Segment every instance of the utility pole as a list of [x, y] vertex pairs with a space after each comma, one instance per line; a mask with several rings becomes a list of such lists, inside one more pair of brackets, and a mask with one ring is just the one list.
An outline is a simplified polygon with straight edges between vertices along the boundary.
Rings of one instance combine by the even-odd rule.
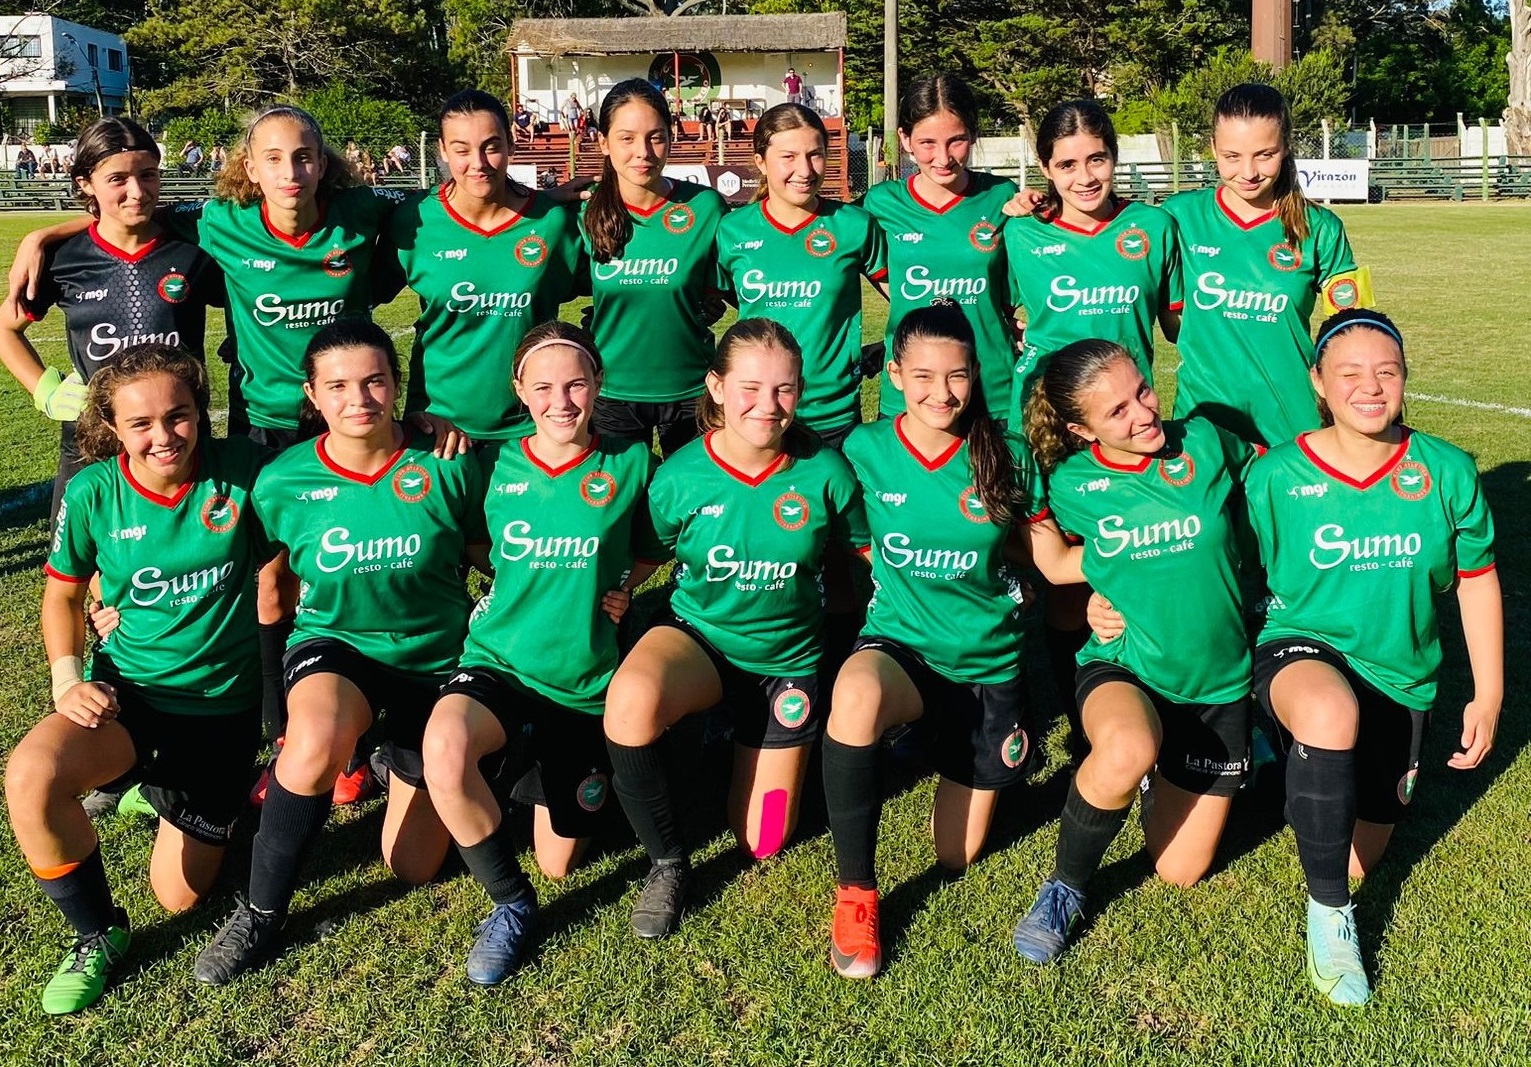
[[885, 31], [884, 38], [884, 156], [888, 166], [888, 178], [897, 179], [897, 165], [899, 157], [899, 145], [897, 134], [898, 80], [897, 51], [898, 17], [898, 0], [884, 0]]

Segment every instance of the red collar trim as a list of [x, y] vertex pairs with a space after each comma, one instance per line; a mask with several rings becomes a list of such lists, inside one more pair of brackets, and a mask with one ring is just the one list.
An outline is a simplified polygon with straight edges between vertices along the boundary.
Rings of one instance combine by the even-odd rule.
[[1242, 230], [1249, 231], [1261, 225], [1275, 217], [1277, 213], [1274, 208], [1252, 220], [1246, 222], [1237, 217], [1226, 204], [1223, 197], [1225, 186], [1219, 185], [1215, 191], [1215, 199], [1218, 206], [1227, 219]]
[[1407, 455], [1412, 431], [1407, 427], [1403, 427], [1401, 439], [1393, 454], [1377, 469], [1364, 479], [1358, 480], [1351, 477], [1329, 465], [1314, 452], [1307, 440], [1311, 432], [1301, 434], [1297, 439], [1298, 446], [1307, 458], [1326, 475], [1346, 485], [1359, 490], [1366, 490], [1387, 476]]
[[767, 200], [761, 200], [760, 205], [761, 211], [765, 219], [776, 229], [789, 236], [795, 235], [819, 219], [817, 210], [795, 228], [788, 228], [777, 221], [770, 213]]
[[904, 413], [894, 418], [894, 428], [897, 438], [905, 448], [927, 471], [934, 472], [942, 467], [955, 456], [965, 441], [961, 438], [957, 439], [950, 447], [933, 459], [927, 459], [906, 436], [903, 430]]
[[450, 203], [448, 193], [453, 181], [441, 185], [438, 190], [438, 196], [447, 215], [460, 226], [481, 237], [491, 238], [511, 228], [524, 217], [518, 212], [512, 212], [511, 219], [490, 231], [477, 226], [458, 213]]
[[672, 203], [672, 196], [674, 192], [674, 182], [666, 178], [666, 191], [652, 208], [645, 210], [623, 201], [625, 208], [632, 214], [640, 218], [648, 219]]
[[592, 436], [591, 444], [575, 457], [566, 463], [556, 468], [549, 466], [536, 456], [530, 446], [530, 436], [521, 439], [521, 447], [524, 454], [531, 463], [549, 477], [554, 478], [582, 464], [596, 449], [599, 442], [599, 436]]
[[1117, 197], [1113, 194], [1115, 201], [1115, 209], [1110, 216], [1105, 219], [1097, 221], [1093, 227], [1081, 227], [1064, 221], [1060, 215], [1052, 220], [1052, 224], [1073, 233], [1089, 237], [1096, 236], [1109, 226], [1127, 208], [1127, 201]]
[[187, 482], [183, 483], [173, 496], [164, 496], [146, 488], [133, 476], [126, 453], [119, 453], [119, 467], [125, 479], [133, 490], [151, 503], [174, 510], [190, 492], [201, 465], [200, 452], [195, 459], [192, 476]]
[[759, 486], [785, 466], [789, 458], [785, 452], [781, 453], [776, 460], [758, 475], [753, 477], [735, 468], [722, 459], [713, 448], [712, 441], [716, 431], [704, 435], [704, 446], [710, 458], [725, 472], [739, 481], [753, 488]]
[[161, 237], [157, 236], [153, 238], [136, 252], [129, 252], [114, 245], [101, 236], [98, 229], [98, 223], [92, 221], [88, 231], [92, 240], [100, 249], [113, 257], [126, 263], [133, 264], [142, 260], [157, 248], [161, 241]]
[[294, 248], [299, 249], [303, 248], [317, 231], [323, 226], [326, 213], [325, 206], [321, 203], [317, 220], [313, 228], [299, 235], [291, 236], [281, 232], [270, 222], [267, 203], [263, 200], [260, 206], [260, 213], [261, 219], [268, 233], [278, 240]]
[[407, 432], [405, 441], [379, 470], [373, 474], [369, 475], [354, 471], [341, 465], [330, 456], [325, 447], [325, 442], [330, 435], [327, 431], [315, 441], [316, 454], [324, 466], [334, 473], [349, 480], [368, 486], [375, 485], [385, 477], [402, 456], [407, 447]]
[[968, 175], [968, 188], [955, 193], [952, 199], [943, 207], [938, 207], [922, 197], [916, 189], [916, 175], [911, 175], [907, 182], [907, 186], [910, 197], [920, 206], [938, 215], [943, 214], [951, 210], [968, 197], [973, 181], [971, 174]]
[[1122, 464], [1112, 461], [1103, 454], [1098, 442], [1092, 442], [1090, 448], [1091, 455], [1098, 463], [1110, 470], [1132, 473], [1141, 473], [1148, 469], [1155, 457], [1151, 456], [1144, 456], [1138, 464]]

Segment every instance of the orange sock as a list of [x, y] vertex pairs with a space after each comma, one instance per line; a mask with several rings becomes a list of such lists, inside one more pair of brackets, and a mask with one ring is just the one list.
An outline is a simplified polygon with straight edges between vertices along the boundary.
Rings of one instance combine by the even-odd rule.
[[64, 877], [78, 869], [84, 860], [68, 862], [52, 867], [31, 867], [32, 872], [40, 880], [52, 880]]

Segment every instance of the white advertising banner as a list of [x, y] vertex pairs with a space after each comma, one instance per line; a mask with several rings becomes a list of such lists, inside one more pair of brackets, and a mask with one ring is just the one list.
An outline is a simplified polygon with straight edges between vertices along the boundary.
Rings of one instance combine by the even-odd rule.
[[1297, 165], [1304, 194], [1311, 199], [1320, 200], [1328, 199], [1366, 202], [1368, 198], [1369, 172], [1369, 161], [1364, 159], [1327, 160], [1319, 159], [1298, 159]]

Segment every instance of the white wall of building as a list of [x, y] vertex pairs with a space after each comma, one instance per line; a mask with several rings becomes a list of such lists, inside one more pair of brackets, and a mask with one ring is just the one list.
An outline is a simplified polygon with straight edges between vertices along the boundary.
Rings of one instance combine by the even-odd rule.
[[88, 107], [95, 108], [99, 84], [101, 104], [108, 113], [123, 110], [130, 85], [130, 57], [121, 36], [49, 16], [32, 14], [0, 17], [0, 89], [20, 118], [45, 106], [47, 119], [57, 118], [59, 104], [65, 96], [80, 98]]
[[[656, 54], [551, 58], [525, 55], [517, 56], [519, 92], [537, 114], [554, 122], [572, 91], [582, 105], [597, 108], [608, 90], [617, 83], [632, 77], [646, 78]], [[838, 56], [834, 53], [714, 53], [722, 78], [709, 97], [753, 101], [763, 109], [787, 101], [781, 82], [789, 66], [795, 69], [810, 89], [818, 111], [825, 115], [839, 115], [842, 111], [838, 82]], [[692, 111], [693, 98], [686, 98], [687, 115]]]

